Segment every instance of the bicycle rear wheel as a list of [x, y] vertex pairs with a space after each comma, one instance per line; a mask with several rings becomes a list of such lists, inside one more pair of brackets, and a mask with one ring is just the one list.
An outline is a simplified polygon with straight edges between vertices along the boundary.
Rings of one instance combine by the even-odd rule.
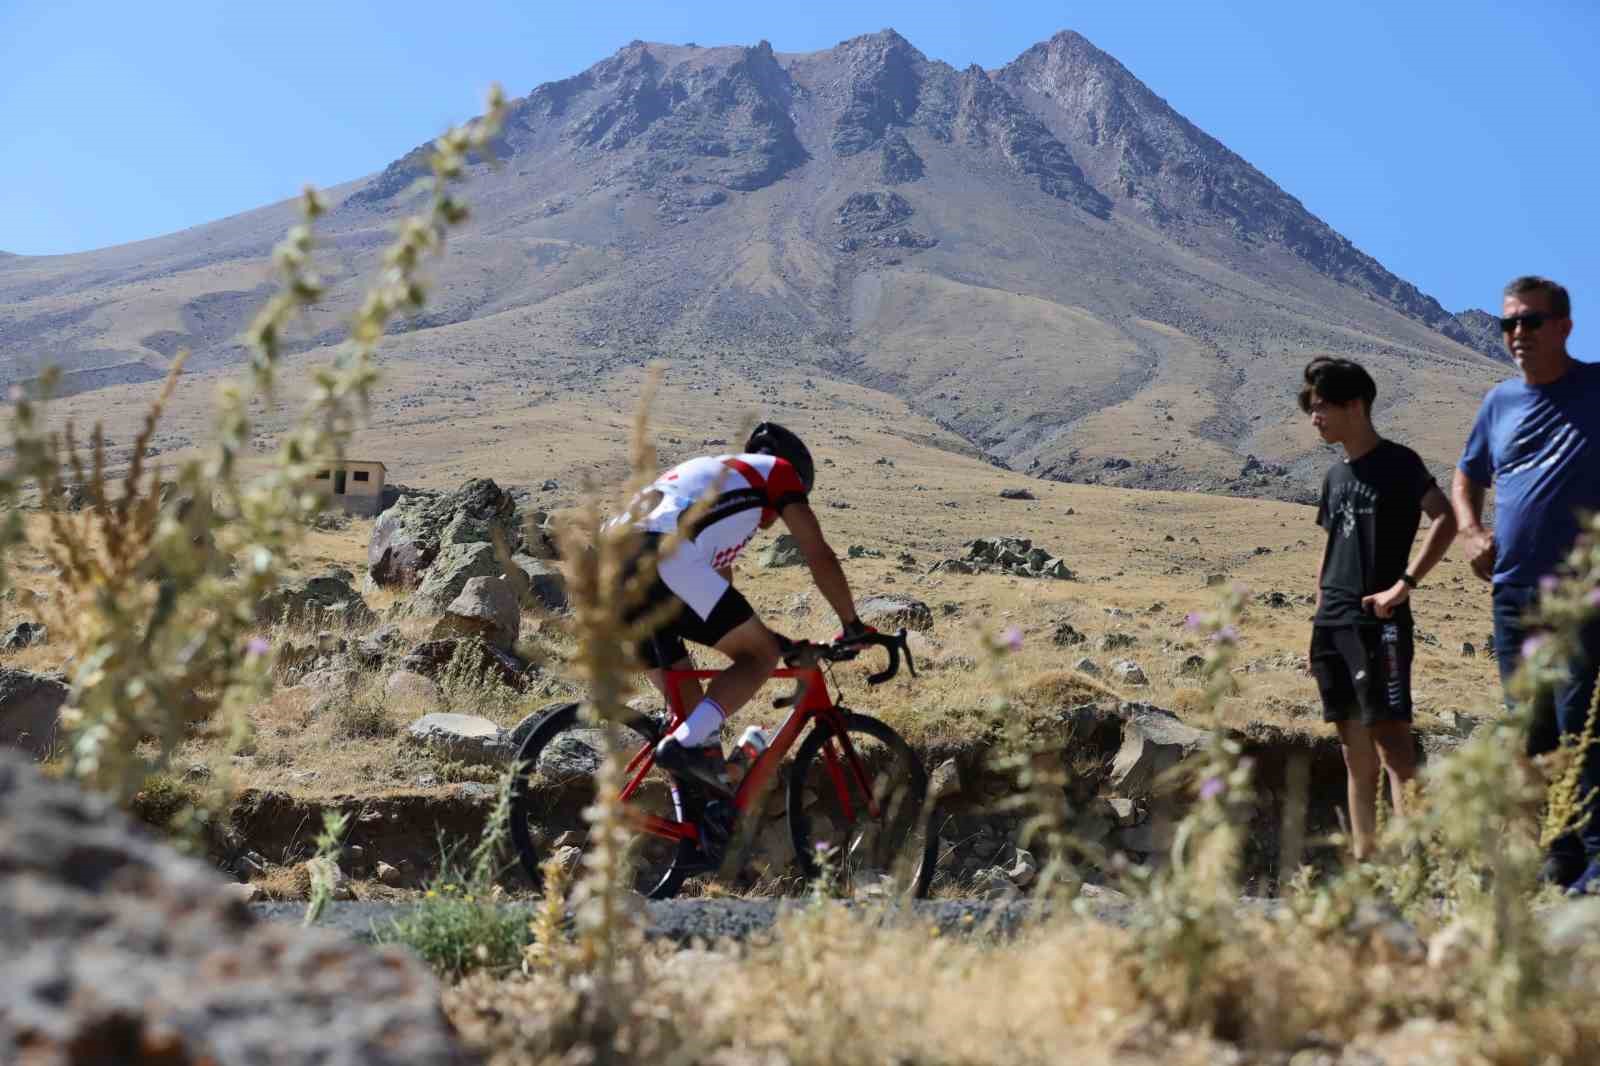
[[831, 720], [819, 719], [798, 750], [789, 784], [788, 813], [798, 867], [809, 881], [828, 873], [845, 895], [870, 897], [925, 898], [934, 873], [937, 845], [927, 804], [927, 776], [919, 758], [894, 730], [877, 719], [847, 711], [842, 714], [843, 732]]
[[[605, 731], [584, 719], [579, 702], [553, 708], [533, 726], [517, 752], [510, 802], [510, 834], [522, 868], [536, 887], [543, 888], [542, 863], [553, 854], [576, 867], [592, 845], [591, 834], [582, 814], [595, 798], [594, 778], [604, 753]], [[668, 899], [679, 891], [698, 852], [692, 843], [673, 841], [638, 831], [632, 837], [624, 860], [625, 884], [650, 899]], [[673, 820], [689, 815], [678, 812], [670, 779], [664, 772], [653, 769], [629, 802], [631, 809]], [[660, 739], [660, 723], [641, 715], [618, 727], [619, 739], [625, 758]]]

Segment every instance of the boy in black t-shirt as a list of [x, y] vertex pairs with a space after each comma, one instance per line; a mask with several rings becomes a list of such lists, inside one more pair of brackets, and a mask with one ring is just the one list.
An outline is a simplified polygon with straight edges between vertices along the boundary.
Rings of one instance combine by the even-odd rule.
[[[1328, 535], [1318, 574], [1318, 594], [1308, 665], [1321, 691], [1325, 720], [1337, 726], [1347, 766], [1353, 852], [1359, 861], [1370, 856], [1375, 828], [1379, 761], [1387, 771], [1394, 809], [1404, 813], [1404, 785], [1416, 774], [1410, 683], [1413, 643], [1410, 593], [1443, 556], [1456, 533], [1456, 521], [1446, 498], [1415, 451], [1379, 437], [1370, 418], [1377, 387], [1368, 372], [1354, 361], [1323, 357], [1306, 365], [1299, 403], [1325, 442], [1341, 445], [1347, 458], [1331, 467], [1324, 479], [1317, 519]], [[1424, 512], [1434, 521], [1408, 569], [1407, 558]]]

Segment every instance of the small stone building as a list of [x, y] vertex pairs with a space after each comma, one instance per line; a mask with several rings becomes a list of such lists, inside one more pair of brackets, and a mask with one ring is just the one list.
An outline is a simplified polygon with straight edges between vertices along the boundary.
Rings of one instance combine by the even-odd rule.
[[326, 469], [320, 470], [315, 474], [315, 483], [330, 493], [330, 505], [340, 507], [347, 513], [366, 516], [375, 516], [381, 511], [386, 472], [385, 464], [378, 461], [347, 460]]

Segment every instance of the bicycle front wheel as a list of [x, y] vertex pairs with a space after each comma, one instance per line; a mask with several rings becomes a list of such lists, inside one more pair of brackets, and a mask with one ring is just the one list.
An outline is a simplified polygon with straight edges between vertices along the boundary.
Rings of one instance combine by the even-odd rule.
[[826, 876], [840, 893], [854, 897], [925, 898], [934, 872], [937, 842], [927, 801], [928, 785], [925, 767], [907, 743], [891, 727], [872, 717], [845, 711], [840, 722], [819, 718], [797, 753], [789, 787], [787, 807], [797, 864], [808, 881]]
[[[517, 751], [510, 801], [510, 834], [522, 868], [536, 887], [543, 888], [543, 863], [553, 855], [579, 875], [582, 859], [594, 845], [593, 835], [583, 815], [596, 796], [595, 780], [605, 748], [605, 732], [582, 717], [580, 703], [568, 703], [552, 709], [534, 725]], [[623, 883], [651, 900], [669, 898], [679, 891], [697, 851], [692, 843], [669, 840], [639, 831], [633, 834], [623, 857]], [[653, 768], [628, 803], [630, 810], [676, 821], [681, 818], [668, 775]], [[659, 739], [660, 724], [645, 715], [617, 727], [624, 760]]]

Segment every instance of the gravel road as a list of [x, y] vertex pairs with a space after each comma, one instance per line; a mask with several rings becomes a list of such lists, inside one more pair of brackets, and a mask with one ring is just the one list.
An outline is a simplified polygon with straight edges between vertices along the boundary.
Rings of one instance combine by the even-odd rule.
[[[782, 910], [808, 907], [807, 901], [791, 899], [681, 899], [643, 903], [649, 917], [647, 935], [686, 944], [694, 940], [746, 939], [771, 929]], [[937, 925], [943, 932], [1008, 935], [1030, 919], [1048, 912], [1028, 902], [993, 902], [974, 900], [933, 900], [916, 902], [886, 914], [884, 921], [906, 920]], [[382, 928], [416, 905], [409, 903], [356, 902], [332, 902], [325, 910], [318, 924], [347, 932], [358, 939], [371, 940], [374, 928]], [[1086, 885], [1079, 906], [1092, 918], [1125, 925], [1133, 905], [1128, 897], [1111, 890]], [[304, 917], [304, 903], [258, 903], [250, 906], [258, 916], [271, 920], [298, 922]], [[512, 904], [531, 912], [529, 905]], [[854, 908], [856, 904], [842, 903], [837, 905]]]

